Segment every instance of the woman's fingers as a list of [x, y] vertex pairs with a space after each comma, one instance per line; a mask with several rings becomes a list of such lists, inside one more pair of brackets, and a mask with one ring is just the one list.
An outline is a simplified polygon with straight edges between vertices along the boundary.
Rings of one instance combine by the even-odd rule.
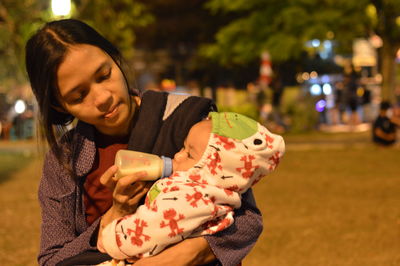
[[139, 191], [145, 186], [145, 182], [140, 180], [145, 174], [145, 172], [139, 172], [132, 175], [125, 176], [121, 178], [118, 179], [114, 191], [115, 194], [124, 194], [124, 195], [128, 194], [132, 195], [137, 193]]
[[105, 186], [111, 189], [113, 191], [116, 183], [116, 180], [113, 178], [117, 171], [118, 171], [118, 167], [115, 165], [112, 166], [106, 170], [100, 178], [100, 183]]
[[146, 195], [146, 194], [149, 190], [153, 183], [151, 182], [145, 182], [145, 184], [141, 190], [139, 190], [137, 194], [136, 194], [128, 200], [128, 204], [131, 206], [133, 206], [137, 205], [142, 197]]
[[131, 213], [135, 211], [140, 200], [148, 191], [152, 183], [139, 180], [147, 175], [145, 172], [139, 172], [132, 175], [122, 177], [122, 178], [118, 179], [114, 189], [113, 197], [115, 206], [119, 212], [124, 213]]

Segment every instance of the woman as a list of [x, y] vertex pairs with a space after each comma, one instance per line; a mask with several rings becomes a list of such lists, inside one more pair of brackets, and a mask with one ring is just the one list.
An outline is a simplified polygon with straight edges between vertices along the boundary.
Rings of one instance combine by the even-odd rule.
[[[62, 265], [95, 264], [110, 258], [105, 254], [99, 253], [96, 247], [99, 231], [113, 220], [135, 211], [142, 197], [148, 190], [152, 183], [140, 182], [141, 173], [124, 177], [116, 181], [112, 178], [116, 170], [113, 161], [116, 151], [125, 148], [167, 156], [171, 156], [183, 146], [183, 141], [191, 126], [202, 119], [214, 107], [211, 101], [205, 98], [180, 96], [150, 91], [140, 95], [129, 89], [127, 78], [123, 69], [121, 56], [117, 49], [91, 27], [78, 20], [67, 19], [48, 23], [29, 39], [26, 46], [26, 66], [32, 88], [40, 108], [40, 118], [45, 136], [51, 148], [46, 157], [39, 189], [39, 198], [42, 210], [41, 245], [38, 261], [40, 265]], [[210, 263], [228, 265], [237, 265], [254, 245], [262, 229], [261, 217], [251, 191], [243, 195], [242, 206], [236, 213], [234, 225], [218, 234], [186, 240], [153, 257], [139, 260], [135, 264], [189, 265]], [[75, 128], [65, 134], [66, 128], [75, 118], [78, 122]], [[56, 135], [54, 127], [59, 129]], [[63, 138], [56, 139], [63, 133]]]

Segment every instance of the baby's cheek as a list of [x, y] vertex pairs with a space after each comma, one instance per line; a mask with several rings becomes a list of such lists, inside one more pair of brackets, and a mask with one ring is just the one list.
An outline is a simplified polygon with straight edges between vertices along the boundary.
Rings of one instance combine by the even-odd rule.
[[187, 158], [182, 161], [173, 161], [173, 171], [186, 171], [195, 166], [196, 162], [193, 160]]

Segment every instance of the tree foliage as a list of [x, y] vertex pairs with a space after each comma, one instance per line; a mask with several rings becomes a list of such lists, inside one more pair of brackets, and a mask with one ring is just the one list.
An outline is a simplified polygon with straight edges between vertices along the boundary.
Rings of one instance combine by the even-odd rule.
[[[19, 85], [26, 83], [26, 77], [24, 67], [24, 48], [27, 40], [35, 30], [37, 30], [44, 22], [60, 18], [54, 17], [51, 12], [50, 7], [51, 0], [43, 0], [39, 1], [31, 0], [0, 0], [0, 62], [3, 67], [0, 70], [0, 77], [1, 87], [6, 91], [10, 90]], [[104, 0], [72, 0], [73, 8], [71, 17], [81, 19], [100, 31], [103, 34], [113, 43], [119, 47], [127, 57], [132, 56], [135, 37], [135, 27], [146, 25], [154, 20], [152, 16], [147, 10], [146, 6], [138, 1], [126, 0], [116, 0], [112, 1]]]
[[269, 50], [273, 61], [277, 62], [299, 57], [305, 49], [305, 42], [312, 39], [324, 40], [329, 39], [334, 39], [340, 52], [351, 52], [353, 39], [361, 37], [367, 38], [376, 32], [383, 40], [381, 52], [383, 82], [383, 98], [390, 98], [394, 85], [394, 60], [396, 51], [400, 48], [400, 6], [398, 0], [360, 0], [356, 1], [340, 0], [209, 0], [207, 6], [214, 14], [223, 13], [237, 13], [239, 17], [217, 33], [215, 42], [205, 47], [203, 51], [208, 57], [217, 58], [222, 64], [242, 64], [259, 57], [263, 50]]
[[239, 13], [239, 18], [220, 30], [217, 34], [215, 43], [207, 46], [203, 51], [210, 57], [218, 58], [220, 62], [227, 64], [232, 63], [241, 64], [259, 57], [263, 50], [268, 50], [274, 61], [283, 61], [299, 57], [305, 48], [304, 44], [311, 39], [318, 39], [323, 40], [335, 38], [337, 41], [348, 45], [355, 36], [365, 36], [365, 28], [361, 26], [369, 23], [365, 15], [366, 0], [361, 0], [356, 2], [344, 0], [230, 0], [212, 0], [207, 3], [207, 7], [215, 14], [229, 12]]
[[2, 0], [0, 3], [0, 63], [2, 67], [0, 69], [0, 76], [1, 86], [6, 90], [10, 89], [24, 82], [25, 79], [23, 67], [23, 48], [30, 33], [39, 26], [49, 13], [45, 11], [48, 6], [39, 1], [23, 0], [16, 1], [10, 0]]
[[73, 15], [74, 18], [81, 19], [100, 31], [108, 39], [120, 49], [122, 50], [124, 55], [129, 58], [133, 55], [133, 49], [135, 41], [135, 28], [146, 26], [154, 21], [154, 18], [148, 10], [147, 6], [139, 1], [125, 0], [117, 0], [113, 1], [105, 0], [76, 0], [75, 2], [76, 10]]
[[206, 41], [211, 41], [217, 29], [226, 19], [220, 16], [212, 16], [204, 7], [204, 0], [193, 0], [189, 1], [173, 0], [154, 0], [150, 1], [144, 0], [138, 0], [146, 5], [149, 11], [154, 17], [156, 22], [149, 25], [142, 29], [138, 29], [137, 33], [140, 38], [138, 44], [143, 48], [157, 49], [162, 48], [172, 49], [176, 48], [181, 44], [188, 46], [194, 46]]
[[[160, 78], [166, 77], [176, 79], [179, 86], [189, 80], [195, 80], [204, 85], [211, 86], [216, 84], [220, 75], [228, 79], [227, 73], [220, 73], [221, 67], [217, 64], [199, 55], [198, 49], [201, 44], [211, 42], [216, 31], [223, 25], [230, 21], [230, 15], [224, 16], [213, 16], [208, 10], [204, 8], [204, 0], [193, 0], [189, 1], [175, 0], [141, 0], [148, 8], [149, 12], [154, 16], [155, 22], [143, 28], [138, 28], [136, 32], [137, 36], [135, 47], [150, 54], [158, 54], [154, 51], [161, 51], [166, 52], [171, 60], [165, 63], [164, 68], [160, 74]], [[156, 65], [157, 57], [150, 57], [145, 60], [153, 62], [146, 66]]]

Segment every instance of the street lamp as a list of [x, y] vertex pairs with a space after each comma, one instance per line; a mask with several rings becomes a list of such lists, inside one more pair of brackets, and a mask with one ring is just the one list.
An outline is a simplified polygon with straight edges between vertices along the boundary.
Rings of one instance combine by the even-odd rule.
[[61, 17], [67, 16], [70, 14], [71, 10], [71, 0], [51, 0], [51, 5], [52, 11], [55, 16], [63, 16]]

